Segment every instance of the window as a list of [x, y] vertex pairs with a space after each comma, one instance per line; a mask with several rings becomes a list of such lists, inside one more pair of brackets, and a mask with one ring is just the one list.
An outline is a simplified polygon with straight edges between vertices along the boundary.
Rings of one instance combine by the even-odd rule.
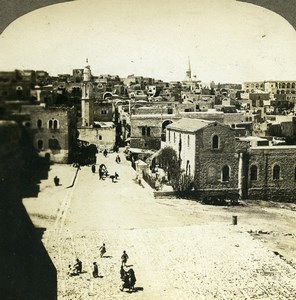
[[223, 167], [222, 170], [222, 182], [226, 182], [230, 180], [229, 179], [230, 175], [229, 177], [230, 172], [229, 168], [227, 165]]
[[250, 169], [250, 180], [254, 180], [253, 181], [257, 180], [258, 170], [256, 165], [252, 165]]
[[48, 128], [51, 129], [57, 129], [59, 128], [59, 124], [58, 120], [57, 120], [53, 118], [52, 119], [48, 121]]
[[99, 136], [99, 140], [102, 140], [102, 136], [100, 134]]
[[190, 147], [190, 136], [188, 134], [187, 141], [187, 146]]
[[273, 180], [277, 180], [280, 179], [280, 167], [279, 165], [275, 165], [273, 168]]
[[38, 119], [37, 122], [37, 127], [40, 128], [42, 127], [42, 120]]
[[43, 141], [42, 140], [38, 140], [37, 145], [37, 146], [39, 150], [42, 149], [43, 149]]
[[101, 114], [107, 114], [107, 110], [103, 110], [102, 109]]
[[48, 125], [48, 126], [51, 130], [53, 127], [53, 120], [49, 120]]
[[219, 137], [216, 135], [215, 134], [212, 138], [212, 149], [219, 149]]
[[142, 127], [142, 135], [144, 136], [147, 135], [145, 136], [150, 136], [150, 127], [144, 126], [146, 127]]

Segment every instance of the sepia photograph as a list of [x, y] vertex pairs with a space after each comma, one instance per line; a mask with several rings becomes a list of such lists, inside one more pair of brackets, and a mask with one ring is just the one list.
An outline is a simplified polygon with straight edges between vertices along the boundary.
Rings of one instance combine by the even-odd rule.
[[0, 18], [0, 250], [1, 263], [0, 300], [78, 300], [107, 299], [162, 300], [275, 300], [296, 299], [296, 14], [294, 0], [61, 0], [1, 1]]

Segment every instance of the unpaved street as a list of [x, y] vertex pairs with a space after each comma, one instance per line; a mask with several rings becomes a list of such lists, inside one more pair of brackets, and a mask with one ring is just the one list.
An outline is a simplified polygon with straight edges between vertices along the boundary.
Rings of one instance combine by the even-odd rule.
[[[206, 206], [193, 201], [181, 199], [154, 199], [151, 189], [145, 184], [141, 186], [135, 182], [135, 174], [121, 153], [122, 162], [118, 165], [115, 161], [115, 154], [109, 154], [106, 159], [99, 153], [97, 164], [105, 163], [111, 175], [116, 171], [121, 176], [117, 183], [113, 183], [111, 179], [99, 180], [98, 173], [92, 174], [90, 167], [82, 167], [72, 188], [66, 188], [71, 185], [75, 172], [74, 167], [63, 165], [53, 165], [49, 175], [49, 179], [41, 183], [41, 190], [38, 199], [24, 199], [24, 203], [35, 225], [47, 228], [43, 238], [44, 243], [58, 271], [58, 299], [249, 299], [296, 299], [296, 269], [295, 265], [296, 213], [290, 209], [275, 207], [264, 207], [255, 205], [231, 208]], [[136, 274], [138, 291], [134, 293], [121, 292], [119, 288], [121, 284], [119, 273], [120, 267], [120, 256], [125, 249], [129, 256], [128, 265], [132, 267]], [[77, 256], [83, 263], [84, 273], [78, 276], [68, 277], [67, 272], [68, 264], [73, 264]], [[93, 261], [98, 262], [100, 278], [93, 279], [91, 274]], [[99, 258], [99, 248], [102, 243], [106, 244], [107, 252], [104, 258]], [[62, 185], [58, 187], [53, 187], [52, 178], [56, 175], [60, 176]], [[238, 225], [232, 225], [232, 215], [238, 216]]]

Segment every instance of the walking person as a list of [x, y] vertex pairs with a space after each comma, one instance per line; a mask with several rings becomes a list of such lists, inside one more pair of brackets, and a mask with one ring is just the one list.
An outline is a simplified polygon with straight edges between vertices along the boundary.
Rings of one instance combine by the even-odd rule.
[[124, 277], [126, 273], [126, 271], [125, 271], [123, 266], [121, 266], [120, 272], [120, 276], [121, 280], [124, 280]]
[[131, 269], [133, 268], [129, 269], [128, 274], [129, 272], [130, 287], [130, 288], [133, 292], [135, 290], [134, 285], [135, 287], [136, 279], [135, 274], [133, 269]]
[[123, 251], [123, 253], [121, 257], [122, 265], [122, 266], [126, 266], [126, 263], [129, 257], [126, 252], [127, 251]]
[[106, 158], [108, 153], [108, 152], [106, 148], [103, 152], [103, 154]]
[[96, 262], [93, 262], [93, 270], [92, 274], [94, 278], [97, 278], [98, 276], [98, 267]]
[[103, 242], [103, 245], [99, 248], [100, 252], [100, 257], [104, 257], [103, 256], [106, 252], [105, 242], [104, 244]]
[[117, 155], [115, 160], [117, 164], [118, 162], [118, 165], [121, 161], [120, 157], [121, 156]]
[[56, 175], [54, 178], [54, 182], [55, 186], [59, 186], [59, 182], [60, 180]]
[[123, 291], [125, 287], [126, 288], [130, 290], [130, 280], [128, 272], [125, 272], [125, 275], [124, 275], [122, 288], [119, 290]]

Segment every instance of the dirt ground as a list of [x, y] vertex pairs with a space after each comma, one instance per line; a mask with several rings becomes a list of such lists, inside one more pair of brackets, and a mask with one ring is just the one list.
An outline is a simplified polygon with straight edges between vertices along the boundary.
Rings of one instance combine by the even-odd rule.
[[[52, 165], [48, 180], [41, 183], [39, 197], [24, 199], [24, 204], [34, 224], [47, 229], [43, 237], [43, 242], [56, 267], [58, 274], [58, 299], [167, 299], [296, 299], [296, 217], [296, 205], [261, 201], [245, 201], [239, 206], [209, 206], [192, 200], [168, 198], [155, 199], [151, 189], [146, 185], [140, 186], [135, 180], [135, 173], [124, 159], [121, 164], [115, 164], [115, 154], [109, 154], [107, 158], [98, 155], [97, 167], [101, 162], [106, 164], [110, 174], [116, 172], [121, 176], [115, 184], [108, 178], [100, 181], [97, 173], [92, 174], [90, 167], [84, 167], [79, 171], [74, 187], [70, 188], [76, 170], [72, 166], [62, 165]], [[120, 291], [121, 281], [119, 277], [120, 259], [123, 250], [127, 251], [129, 257], [127, 270], [132, 267], [135, 271], [137, 279], [136, 286], [138, 291], [131, 293]], [[73, 264], [78, 256], [83, 262], [83, 274], [71, 277], [67, 276], [68, 264]], [[92, 278], [92, 264], [95, 260], [98, 264], [100, 277], [96, 279]], [[104, 258], [99, 257], [99, 246], [106, 242], [107, 252]], [[55, 187], [52, 180], [56, 174], [61, 178], [61, 186]], [[237, 225], [232, 224], [233, 216], [237, 216]]]

